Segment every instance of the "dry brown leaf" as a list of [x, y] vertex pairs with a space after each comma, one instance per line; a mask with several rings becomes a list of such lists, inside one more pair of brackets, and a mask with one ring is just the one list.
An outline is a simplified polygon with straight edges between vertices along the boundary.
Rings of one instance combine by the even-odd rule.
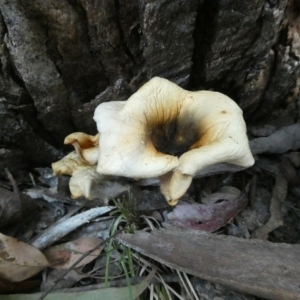
[[22, 281], [34, 275], [42, 270], [49, 265], [49, 264], [45, 256], [37, 249], [29, 245], [14, 238], [4, 235], [0, 233], [0, 276], [5, 279], [15, 282]]
[[[71, 266], [86, 252], [92, 249], [103, 241], [102, 239], [95, 237], [87, 237], [85, 238], [80, 238], [76, 240], [66, 243], [51, 247], [44, 251], [44, 253], [50, 263], [52, 268], [59, 269], [67, 269]], [[104, 246], [104, 244], [100, 248], [96, 250], [89, 255], [80, 262], [78, 264], [76, 267], [79, 267], [87, 264], [97, 258], [97, 257], [101, 252]]]
[[300, 245], [292, 245], [281, 243], [273, 243], [257, 240], [242, 239], [233, 237], [206, 233], [189, 229], [182, 230], [177, 228], [172, 230], [161, 229], [159, 230], [153, 229], [151, 233], [142, 231], [137, 231], [133, 234], [128, 234], [122, 233], [116, 236], [117, 241], [137, 251], [142, 254], [158, 261], [163, 264], [176, 270], [190, 274], [211, 282], [223, 285], [241, 292], [252, 294], [258, 297], [276, 300], [294, 300], [299, 299], [299, 290], [300, 264], [299, 259]]
[[176, 227], [182, 228], [186, 228], [203, 231], [211, 232], [215, 231], [230, 222], [239, 211], [244, 208], [248, 201], [247, 197], [243, 193], [231, 200], [232, 195], [224, 193], [224, 197], [223, 200], [225, 200], [227, 196], [230, 200], [224, 201], [220, 203], [201, 204], [195, 203], [179, 203], [174, 209], [174, 210], [167, 215], [167, 221], [166, 223]]

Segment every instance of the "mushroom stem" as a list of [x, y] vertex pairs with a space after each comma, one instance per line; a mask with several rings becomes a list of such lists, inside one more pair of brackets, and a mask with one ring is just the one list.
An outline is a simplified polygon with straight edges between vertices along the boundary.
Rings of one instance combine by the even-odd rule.
[[88, 164], [88, 163], [84, 158], [82, 154], [80, 146], [77, 140], [76, 140], [70, 144], [74, 147], [74, 148], [77, 155], [81, 158]]
[[161, 191], [164, 196], [166, 199], [169, 205], [174, 206], [176, 205], [178, 201], [184, 194], [187, 190], [191, 184], [193, 177], [194, 176], [186, 175], [182, 174], [179, 170], [177, 170], [172, 173], [169, 173], [165, 175], [160, 177], [161, 185]]

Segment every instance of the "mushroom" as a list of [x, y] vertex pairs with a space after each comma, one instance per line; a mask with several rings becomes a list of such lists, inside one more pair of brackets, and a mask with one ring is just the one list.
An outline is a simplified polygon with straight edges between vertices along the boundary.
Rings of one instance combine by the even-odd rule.
[[74, 199], [78, 198], [82, 196], [90, 200], [97, 198], [101, 198], [103, 204], [107, 205], [109, 198], [114, 197], [125, 191], [128, 191], [131, 186], [121, 180], [100, 174], [96, 170], [96, 166], [92, 166], [82, 159], [82, 157], [77, 154], [75, 150], [64, 157], [60, 160], [56, 162], [52, 163], [53, 175], [70, 175], [71, 177], [69, 182], [69, 186], [72, 198]]
[[72, 144], [75, 142], [77, 142], [82, 149], [85, 149], [97, 146], [99, 145], [99, 132], [98, 134], [94, 136], [81, 132], [76, 132], [67, 136], [64, 141], [64, 144]]
[[129, 184], [117, 178], [111, 178], [111, 176], [105, 176], [98, 173], [95, 166], [79, 166], [74, 172], [70, 180], [69, 185], [71, 196], [74, 199], [78, 198], [82, 196], [90, 200], [96, 199], [100, 199], [103, 205], [108, 205], [109, 198], [114, 198], [124, 192], [128, 192], [131, 187]]
[[83, 196], [90, 200], [92, 199], [91, 194], [92, 187], [98, 184], [104, 180], [105, 176], [100, 174], [97, 172], [95, 167], [87, 166], [78, 166], [74, 171], [70, 180], [69, 185], [71, 196], [74, 199]]
[[67, 175], [72, 175], [75, 170], [80, 166], [85, 166], [87, 165], [86, 161], [81, 158], [74, 150], [60, 160], [51, 164], [53, 172], [53, 176], [66, 174]]
[[67, 155], [60, 160], [56, 162], [52, 163], [53, 175], [70, 175], [71, 177], [69, 182], [69, 186], [72, 198], [75, 199], [82, 196], [86, 197], [88, 199], [92, 199], [91, 192], [93, 188], [101, 183], [105, 180], [107, 180], [107, 177], [103, 175], [98, 173], [95, 166], [92, 166], [88, 163], [82, 157], [78, 155], [76, 151], [73, 151]]
[[99, 140], [100, 144], [97, 170], [100, 174], [121, 176], [135, 178], [145, 178], [160, 177], [161, 185], [161, 191], [170, 205], [176, 205], [179, 199], [188, 189], [196, 173], [212, 165], [223, 163], [231, 164], [246, 168], [254, 165], [254, 159], [250, 150], [242, 111], [233, 100], [221, 93], [209, 91], [190, 92], [163, 78], [155, 77], [146, 83], [126, 101], [113, 101], [100, 104], [95, 111], [94, 116], [100, 136]]
[[94, 136], [81, 132], [76, 132], [67, 136], [64, 141], [64, 144], [69, 145], [73, 145], [78, 156], [82, 158], [87, 164], [92, 165], [96, 165], [98, 160], [99, 152], [98, 154], [99, 146], [99, 134], [98, 134]]

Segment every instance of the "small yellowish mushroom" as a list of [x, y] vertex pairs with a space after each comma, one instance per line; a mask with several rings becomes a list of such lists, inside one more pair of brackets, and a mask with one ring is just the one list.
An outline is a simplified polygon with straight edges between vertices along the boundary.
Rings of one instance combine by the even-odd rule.
[[86, 166], [78, 166], [74, 172], [73, 173], [69, 183], [70, 193], [71, 191], [71, 197], [74, 199], [83, 196], [90, 200], [92, 199], [91, 195], [91, 191], [93, 187], [93, 186], [98, 184], [103, 180], [104, 176], [100, 174], [96, 171], [96, 167]]
[[75, 151], [73, 151], [67, 155], [60, 160], [56, 162], [52, 163], [52, 167], [53, 173], [54, 176], [59, 175], [64, 175], [62, 174], [68, 175], [72, 175], [75, 170], [80, 166], [85, 166], [87, 165], [86, 161], [81, 158]]
[[88, 163], [80, 156], [74, 151], [64, 157], [60, 160], [56, 162], [52, 163], [53, 175], [71, 175], [69, 186], [72, 198], [77, 198], [83, 196], [87, 198], [87, 199], [91, 199], [91, 189], [102, 181], [105, 176], [100, 174], [96, 171], [96, 166], [92, 166]]
[[99, 148], [99, 134], [98, 134], [94, 136], [86, 134], [82, 132], [76, 132], [67, 136], [64, 141], [64, 144], [69, 145], [73, 145], [78, 156], [80, 157], [90, 165], [96, 165], [98, 160], [99, 152], [98, 154]]
[[96, 171], [96, 166], [92, 166], [84, 160], [74, 151], [73, 151], [60, 160], [52, 164], [53, 174], [56, 175], [70, 175], [71, 177], [69, 183], [70, 192], [73, 199], [83, 196], [89, 200], [100, 197], [103, 202], [103, 204], [107, 204], [110, 197], [114, 197], [121, 193], [121, 192], [128, 191], [130, 185], [122, 183], [122, 181], [116, 180], [104, 175], [100, 174]]

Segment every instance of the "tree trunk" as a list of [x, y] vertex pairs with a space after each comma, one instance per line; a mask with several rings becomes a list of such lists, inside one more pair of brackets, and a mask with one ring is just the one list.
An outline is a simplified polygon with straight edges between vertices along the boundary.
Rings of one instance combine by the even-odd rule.
[[114, 100], [125, 100], [144, 83], [154, 76], [164, 77], [190, 90], [210, 89], [222, 92], [234, 99], [243, 109], [248, 124], [272, 125], [278, 127], [295, 123], [299, 116], [298, 109], [300, 60], [300, 6], [298, 0], [221, 0], [217, 1], [203, 0], [138, 0], [97, 0], [0, 0], [1, 17], [0, 24], [0, 176], [4, 177], [3, 167], [9, 167], [16, 176], [30, 166], [47, 165], [61, 157], [64, 137], [71, 132], [78, 131], [94, 134], [96, 129], [92, 116], [95, 108], [102, 102]]

